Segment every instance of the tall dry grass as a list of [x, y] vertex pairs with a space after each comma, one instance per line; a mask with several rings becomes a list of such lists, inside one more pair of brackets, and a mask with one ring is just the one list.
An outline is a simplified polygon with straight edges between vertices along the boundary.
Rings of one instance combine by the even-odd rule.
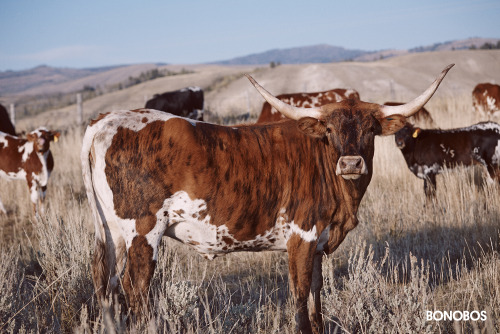
[[[40, 221], [32, 220], [27, 187], [21, 182], [0, 180], [1, 196], [8, 213], [0, 218], [0, 290], [0, 332], [11, 333], [178, 333], [292, 333], [294, 329], [294, 311], [289, 297], [287, 256], [283, 253], [235, 253], [208, 262], [187, 247], [172, 240], [164, 240], [150, 293], [152, 307], [144, 323], [130, 323], [122, 303], [116, 303], [118, 309], [99, 309], [93, 294], [90, 265], [93, 248], [93, 225], [81, 179], [79, 158], [82, 130], [68, 129], [57, 144], [52, 145], [56, 166], [49, 182], [45, 214]], [[500, 331], [500, 190], [498, 185], [480, 182], [471, 170], [460, 168], [439, 175], [436, 201], [425, 203], [423, 182], [411, 174], [391, 137], [377, 138], [373, 178], [359, 211], [360, 222], [334, 254], [324, 258], [323, 311], [327, 333], [495, 333]], [[459, 96], [455, 98], [435, 98], [428, 106], [439, 127], [446, 128], [468, 125], [480, 120], [470, 109], [469, 97]], [[426, 310], [487, 311], [487, 321], [426, 321]]]

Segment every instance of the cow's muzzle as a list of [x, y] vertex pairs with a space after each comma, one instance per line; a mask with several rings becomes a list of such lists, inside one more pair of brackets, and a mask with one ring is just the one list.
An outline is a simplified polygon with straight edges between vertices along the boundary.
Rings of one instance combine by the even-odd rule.
[[343, 156], [339, 158], [337, 163], [336, 174], [341, 176], [345, 179], [358, 179], [362, 175], [368, 173], [364, 159], [360, 156]]
[[402, 139], [396, 139], [396, 144], [399, 149], [403, 149], [405, 146], [405, 141]]

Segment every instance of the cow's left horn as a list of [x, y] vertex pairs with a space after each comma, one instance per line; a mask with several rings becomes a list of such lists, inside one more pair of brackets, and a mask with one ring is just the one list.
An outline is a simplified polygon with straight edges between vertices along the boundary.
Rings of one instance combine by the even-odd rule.
[[244, 74], [250, 81], [267, 102], [282, 114], [287, 117], [291, 119], [297, 120], [303, 117], [310, 117], [318, 119], [322, 118], [322, 112], [320, 108], [303, 108], [295, 107], [285, 103], [272, 95], [255, 81], [249, 74]]
[[380, 112], [387, 116], [398, 114], [408, 117], [412, 116], [414, 114], [424, 106], [434, 94], [443, 79], [447, 73], [455, 64], [450, 64], [443, 70], [439, 76], [431, 85], [426, 91], [412, 101], [400, 106], [381, 106]]

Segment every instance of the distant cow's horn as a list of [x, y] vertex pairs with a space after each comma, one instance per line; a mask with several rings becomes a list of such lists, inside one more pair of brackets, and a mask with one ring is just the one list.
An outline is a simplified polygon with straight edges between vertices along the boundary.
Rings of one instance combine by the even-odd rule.
[[381, 106], [381, 113], [387, 116], [398, 114], [408, 117], [412, 116], [414, 114], [424, 106], [434, 94], [443, 79], [447, 73], [455, 64], [450, 64], [442, 71], [440, 75], [431, 85], [426, 91], [412, 101], [400, 106]]
[[287, 117], [291, 119], [297, 120], [303, 117], [310, 117], [318, 119], [322, 118], [322, 113], [320, 108], [301, 108], [292, 106], [283, 102], [275, 97], [266, 90], [261, 86], [249, 75], [245, 73], [245, 75], [264, 98], [267, 102], [282, 114]]

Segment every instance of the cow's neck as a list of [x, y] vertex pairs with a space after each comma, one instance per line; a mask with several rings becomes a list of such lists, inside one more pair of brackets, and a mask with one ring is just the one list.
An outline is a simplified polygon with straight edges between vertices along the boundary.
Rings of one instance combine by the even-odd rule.
[[[372, 159], [367, 160], [369, 173], [356, 180], [346, 180], [336, 174], [336, 170], [337, 162], [340, 157], [339, 153], [327, 140], [317, 139], [302, 133], [298, 130], [292, 137], [295, 143], [300, 143], [300, 150], [304, 152], [311, 152], [309, 163], [304, 161], [299, 165], [305, 169], [310, 169], [310, 177], [314, 179], [314, 184], [312, 184], [315, 200], [318, 205], [331, 213], [331, 222], [344, 220], [345, 216], [356, 216], [360, 202], [365, 193], [372, 176]], [[301, 178], [302, 171], [297, 171], [295, 176]], [[305, 179], [300, 182], [306, 182]]]

